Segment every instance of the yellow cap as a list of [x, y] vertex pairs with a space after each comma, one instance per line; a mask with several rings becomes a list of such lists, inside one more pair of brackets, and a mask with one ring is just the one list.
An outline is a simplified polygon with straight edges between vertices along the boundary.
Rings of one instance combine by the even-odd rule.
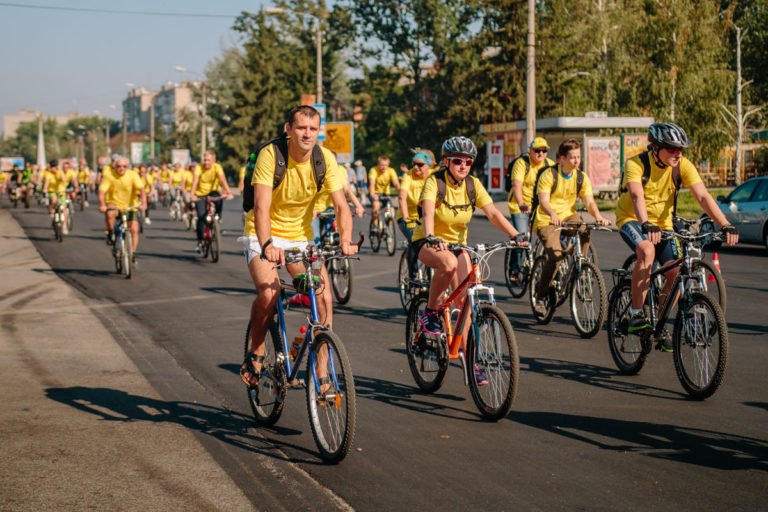
[[545, 138], [541, 137], [535, 137], [533, 141], [532, 141], [530, 145], [530, 149], [539, 149], [543, 148], [550, 149], [550, 147], [547, 142]]

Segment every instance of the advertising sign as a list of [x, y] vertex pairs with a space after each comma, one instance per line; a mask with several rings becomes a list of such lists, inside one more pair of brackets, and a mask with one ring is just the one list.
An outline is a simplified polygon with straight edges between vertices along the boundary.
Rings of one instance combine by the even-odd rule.
[[585, 146], [586, 159], [585, 166], [594, 191], [611, 190], [618, 190], [618, 183], [621, 167], [620, 137], [595, 137], [597, 138], [587, 138]]
[[504, 164], [504, 142], [497, 140], [495, 141], [489, 141], [487, 145], [488, 179], [487, 188], [489, 192], [499, 192], [504, 190], [503, 176]]
[[621, 160], [622, 168], [627, 160], [646, 150], [648, 144], [647, 133], [643, 133], [641, 134], [623, 134], [621, 137], [622, 141], [621, 146]]
[[350, 163], [354, 162], [354, 126], [352, 122], [330, 122], [326, 124], [326, 137], [323, 146], [336, 154], [336, 157], [339, 164]]
[[172, 149], [172, 164], [174, 165], [178, 163], [185, 167], [191, 162], [190, 149]]
[[17, 165], [20, 169], [24, 168], [25, 162], [23, 157], [2, 157], [0, 160], [0, 171], [12, 171], [13, 167]]
[[132, 164], [138, 164], [143, 162], [143, 142], [132, 142], [130, 150], [130, 159]]
[[320, 130], [317, 141], [326, 141], [326, 104], [314, 104], [313, 107], [320, 113], [321, 119]]

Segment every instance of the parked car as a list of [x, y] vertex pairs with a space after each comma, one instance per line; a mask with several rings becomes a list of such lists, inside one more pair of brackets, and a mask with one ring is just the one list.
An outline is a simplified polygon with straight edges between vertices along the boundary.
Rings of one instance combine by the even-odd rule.
[[[716, 200], [718, 205], [727, 218], [729, 222], [735, 226], [739, 233], [739, 243], [761, 243], [768, 251], [768, 175], [749, 179], [736, 188], [727, 196], [718, 196]], [[718, 230], [717, 226], [705, 213], [701, 217], [706, 219], [702, 224], [702, 230]]]

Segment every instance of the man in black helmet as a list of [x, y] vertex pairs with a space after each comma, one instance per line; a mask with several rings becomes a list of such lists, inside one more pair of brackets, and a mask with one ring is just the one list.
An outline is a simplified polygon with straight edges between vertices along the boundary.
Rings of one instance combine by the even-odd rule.
[[[632, 302], [628, 330], [629, 334], [636, 334], [653, 328], [642, 309], [648, 291], [651, 271], [654, 259], [661, 264], [680, 258], [681, 252], [677, 241], [673, 239], [662, 240], [662, 231], [673, 231], [673, 220], [677, 191], [683, 185], [689, 188], [694, 197], [706, 213], [719, 224], [726, 235], [728, 245], [735, 245], [738, 241], [738, 232], [727, 220], [706, 188], [692, 162], [681, 155], [682, 151], [690, 146], [688, 138], [682, 127], [672, 123], [654, 123], [649, 128], [648, 136], [649, 142], [648, 151], [634, 157], [627, 162], [616, 212], [616, 223], [624, 240], [637, 255], [637, 261], [632, 272]], [[679, 269], [675, 268], [665, 274], [666, 283], [661, 297], [668, 297]], [[662, 343], [660, 349], [671, 352], [671, 346]]]

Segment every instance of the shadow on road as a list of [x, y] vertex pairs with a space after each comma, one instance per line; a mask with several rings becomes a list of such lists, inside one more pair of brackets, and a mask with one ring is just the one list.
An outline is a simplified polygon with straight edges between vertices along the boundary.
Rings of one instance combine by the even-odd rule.
[[768, 443], [762, 440], [720, 432], [672, 425], [546, 412], [521, 412], [513, 411], [507, 419], [603, 449], [625, 453], [637, 453], [650, 457], [724, 470], [759, 470], [768, 471]]
[[215, 293], [223, 295], [232, 296], [246, 296], [257, 295], [254, 288], [225, 287], [202, 287], [201, 290], [207, 292]]
[[73, 274], [94, 277], [117, 276], [121, 277], [112, 270], [77, 269], [73, 268], [66, 269], [64, 268], [41, 269], [37, 268], [32, 270], [39, 273], [51, 273], [51, 272], [62, 275], [68, 275]]
[[143, 258], [147, 257], [168, 260], [184, 261], [189, 262], [203, 261], [199, 256], [195, 254], [191, 255], [173, 254], [154, 253], [148, 252], [139, 251], [139, 256]]
[[450, 406], [442, 402], [448, 401], [457, 402], [466, 402], [466, 398], [440, 393], [425, 394], [417, 388], [390, 381], [370, 377], [355, 375], [355, 390], [358, 397], [376, 401], [420, 413], [458, 420], [476, 422], [483, 421], [478, 413]]
[[614, 391], [670, 400], [686, 400], [688, 395], [666, 389], [620, 380], [621, 375], [614, 369], [570, 361], [530, 357], [520, 357], [520, 363], [521, 371], [525, 371], [565, 380], [577, 382]]
[[762, 324], [748, 324], [744, 323], [728, 322], [729, 331], [735, 334], [752, 336], [763, 335], [768, 333], [768, 325]]
[[[168, 423], [175, 424], [192, 431], [210, 436], [229, 445], [277, 459], [293, 462], [309, 464], [322, 464], [315, 453], [299, 446], [249, 433], [254, 421], [251, 417], [224, 408], [198, 403], [179, 401], [167, 401], [131, 394], [120, 390], [108, 388], [71, 387], [67, 388], [47, 388], [46, 393], [48, 398], [79, 410], [100, 417], [103, 421]], [[282, 435], [298, 435], [303, 433], [292, 429], [271, 427], [264, 430]], [[310, 457], [308, 458], [290, 457], [280, 451], [281, 448], [290, 448]]]
[[334, 308], [334, 315], [351, 315], [368, 319], [383, 321], [398, 318], [404, 318], [403, 309], [400, 307], [386, 308], [367, 308], [360, 306], [343, 306], [335, 303]]
[[744, 402], [745, 405], [762, 409], [768, 412], [768, 403], [764, 402]]

